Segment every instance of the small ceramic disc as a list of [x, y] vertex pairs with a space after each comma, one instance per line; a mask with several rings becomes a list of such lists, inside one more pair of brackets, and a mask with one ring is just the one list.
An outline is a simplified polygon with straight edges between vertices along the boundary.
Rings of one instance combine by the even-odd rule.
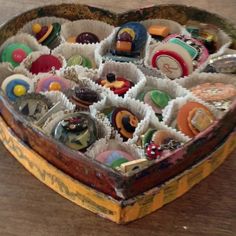
[[10, 44], [4, 48], [2, 53], [1, 58], [2, 62], [7, 62], [12, 63], [10, 64], [14, 67], [20, 66], [19, 65], [32, 51], [32, 49], [28, 46], [26, 44], [18, 43], [13, 43], [11, 44]]
[[31, 66], [30, 71], [33, 74], [45, 73], [49, 72], [53, 70], [59, 70], [62, 66], [62, 64], [60, 60], [56, 56], [50, 55], [42, 55], [34, 61]]
[[5, 93], [10, 100], [13, 101], [14, 101], [21, 96], [22, 96], [29, 92], [33, 92], [34, 88], [32, 80], [25, 76], [21, 74], [15, 74], [6, 78], [2, 83], [1, 88]]
[[164, 73], [168, 77], [171, 79], [180, 78], [178, 77], [186, 76], [192, 73], [193, 69], [193, 66], [192, 59], [188, 53], [180, 46], [176, 44], [170, 43], [166, 43], [164, 44], [158, 45], [155, 50], [156, 51], [153, 56], [152, 59], [152, 65], [153, 67], [158, 69]]
[[69, 89], [70, 86], [69, 81], [68, 81], [63, 78], [56, 76], [52, 75], [52, 76], [41, 78], [37, 81], [35, 92], [37, 93], [49, 91], [64, 91], [68, 89]]

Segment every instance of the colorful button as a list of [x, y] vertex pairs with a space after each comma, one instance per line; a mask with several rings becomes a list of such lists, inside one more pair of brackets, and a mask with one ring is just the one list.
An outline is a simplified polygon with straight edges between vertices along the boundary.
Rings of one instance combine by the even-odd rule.
[[189, 54], [180, 46], [176, 44], [170, 43], [166, 43], [160, 45], [156, 47], [155, 51], [156, 51], [152, 57], [152, 65], [153, 67], [158, 69], [164, 73], [168, 77], [171, 79], [179, 78], [180, 77], [189, 75], [193, 71], [193, 67], [192, 60]]
[[97, 81], [98, 83], [99, 84], [105, 87], [105, 88], [109, 88], [111, 90], [116, 94], [120, 96], [123, 96], [134, 84], [130, 81], [129, 80], [122, 77], [115, 77], [117, 76], [113, 73], [108, 73], [106, 79], [101, 79]]
[[38, 42], [42, 44], [47, 46], [52, 49], [56, 47], [60, 42], [60, 40], [57, 41], [57, 40], [60, 35], [61, 30], [61, 26], [59, 23], [55, 23], [47, 25], [42, 25], [38, 23], [36, 23], [32, 25], [32, 30]]
[[70, 84], [69, 81], [68, 81], [63, 78], [56, 76], [51, 76], [47, 77], [41, 78], [37, 81], [35, 91], [37, 93], [49, 91], [64, 91], [70, 88]]
[[3, 80], [1, 87], [1, 88], [5, 93], [10, 100], [12, 101], [16, 101], [17, 98], [24, 95], [28, 92], [32, 92], [33, 90], [33, 84], [32, 80], [25, 76], [20, 74], [15, 74], [11, 76], [10, 76]]
[[82, 108], [86, 108], [86, 109], [91, 105], [96, 102], [99, 101], [99, 96], [97, 92], [90, 89], [86, 87], [82, 88], [78, 87], [75, 87], [74, 90], [67, 91], [67, 95], [71, 102], [75, 104], [78, 109]]
[[86, 44], [99, 43], [99, 41], [98, 37], [94, 34], [90, 32], [84, 32], [80, 34], [79, 34], [76, 39], [76, 41], [77, 43]]
[[196, 67], [200, 66], [202, 64], [208, 59], [209, 55], [208, 51], [204, 45], [202, 43], [195, 39], [189, 36], [185, 35], [175, 34], [173, 34], [165, 38], [164, 42], [172, 43], [180, 46], [190, 55], [192, 60], [193, 60], [198, 63], [197, 64]]
[[47, 54], [43, 55], [42, 55], [34, 61], [31, 65], [30, 72], [33, 74], [44, 73], [51, 72], [53, 70], [58, 70], [62, 68], [62, 64], [60, 60], [55, 56], [51, 55], [45, 55]]
[[112, 125], [120, 134], [124, 139], [125, 140], [126, 140], [133, 137], [133, 133], [134, 133], [139, 121], [137, 117], [135, 115], [125, 108], [116, 108], [112, 110], [112, 112], [107, 116], [110, 117], [110, 121]]
[[216, 119], [214, 117], [208, 109], [203, 105], [197, 102], [191, 102], [188, 102], [179, 109], [177, 116], [177, 125], [179, 130], [190, 137], [194, 137], [196, 135], [195, 132], [193, 132], [190, 126], [192, 125], [191, 122], [192, 119], [190, 118], [192, 117], [190, 112], [197, 108], [198, 109], [202, 109], [205, 111], [209, 112], [208, 114], [211, 118], [212, 120]]
[[10, 64], [14, 67], [20, 66], [19, 65], [27, 56], [28, 55], [32, 52], [32, 49], [25, 44], [19, 43], [13, 43], [4, 48], [1, 56], [2, 62], [7, 62], [12, 63]]

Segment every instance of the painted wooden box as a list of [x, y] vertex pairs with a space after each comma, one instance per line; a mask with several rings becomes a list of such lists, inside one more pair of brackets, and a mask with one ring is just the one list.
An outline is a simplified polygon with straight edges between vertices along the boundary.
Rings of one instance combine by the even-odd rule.
[[[158, 162], [130, 176], [126, 176], [93, 160], [89, 159], [81, 153], [76, 152], [68, 148], [31, 126], [20, 114], [16, 112], [13, 106], [1, 91], [0, 106], [1, 118], [0, 122], [1, 140], [13, 155], [31, 172], [44, 183], [75, 203], [118, 223], [125, 223], [141, 217], [155, 210], [185, 193], [193, 186], [207, 176], [218, 166], [223, 162], [226, 157], [235, 148], [236, 100], [231, 106], [227, 113], [218, 121], [195, 138], [185, 144], [182, 148], [175, 151], [162, 162]], [[162, 5], [119, 14], [88, 6], [73, 4], [61, 4], [63, 5], [48, 6], [32, 10], [18, 16], [1, 26], [0, 45], [9, 37], [13, 35], [26, 23], [39, 17], [50, 16], [62, 17], [70, 20], [87, 19], [94, 19], [106, 22], [112, 25], [117, 26], [128, 21], [137, 21], [152, 18], [166, 18], [185, 24], [189, 19], [215, 24], [229, 34], [233, 40], [233, 47], [236, 47], [236, 29], [232, 24], [216, 15], [196, 8], [177, 5]]]

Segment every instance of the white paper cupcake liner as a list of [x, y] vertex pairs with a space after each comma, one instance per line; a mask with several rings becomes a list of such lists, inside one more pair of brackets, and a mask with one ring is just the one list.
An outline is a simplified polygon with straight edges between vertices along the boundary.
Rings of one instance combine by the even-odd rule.
[[80, 34], [86, 32], [90, 32], [94, 34], [99, 38], [100, 42], [107, 38], [112, 32], [114, 28], [114, 26], [107, 24], [107, 23], [95, 20], [92, 20], [87, 19], [83, 20], [79, 20], [71, 22], [68, 22], [62, 25], [62, 27], [61, 34], [65, 41], [70, 37], [76, 37]]
[[24, 33], [21, 33], [7, 39], [1, 46], [0, 49], [0, 55], [1, 55], [4, 48], [10, 44], [15, 43], [20, 43], [24, 44], [28, 46], [33, 50], [31, 51], [41, 51], [47, 53], [51, 52], [50, 51], [47, 47], [40, 45], [34, 37], [28, 34]]
[[[94, 52], [96, 47], [96, 45], [92, 44], [73, 44], [66, 42], [65, 42], [53, 50], [53, 53], [62, 55], [66, 60], [67, 62], [69, 58], [76, 55], [80, 55], [89, 59], [92, 63], [92, 69], [97, 69], [99, 66], [99, 64], [96, 64]], [[75, 67], [79, 67], [82, 69], [87, 69], [84, 67], [79, 65]]]
[[176, 119], [179, 109], [185, 104], [189, 101], [194, 101], [202, 104], [208, 108], [211, 111], [215, 118], [220, 119], [222, 116], [222, 112], [220, 112], [212, 106], [206, 103], [200, 99], [190, 94], [184, 97], [179, 97], [175, 99], [170, 101], [163, 111], [163, 123], [177, 130], [176, 127], [173, 126], [173, 121]]
[[[126, 93], [127, 94], [128, 92], [132, 93], [132, 91], [141, 88], [145, 85], [146, 79], [144, 75], [134, 64], [130, 63], [122, 63], [110, 61], [101, 65], [96, 76], [90, 77], [95, 83], [98, 79], [102, 78], [106, 79], [106, 75], [109, 73], [114, 73], [117, 77], [122, 77], [130, 81], [135, 85], [129, 89]], [[117, 96], [119, 95], [114, 94], [109, 88], [105, 88], [103, 86], [99, 85], [100, 86], [104, 88], [104, 90], [107, 90], [108, 93]]]
[[58, 91], [49, 91], [45, 92], [42, 92], [42, 94], [46, 96], [53, 104], [55, 104], [59, 102], [60, 102], [61, 106], [61, 109], [64, 110], [74, 111], [75, 109], [75, 105], [70, 102], [69, 100], [62, 92]]
[[[58, 58], [60, 61], [62, 65], [63, 66], [59, 69], [62, 70], [66, 67], [66, 62], [65, 58], [61, 55], [53, 53], [47, 53], [43, 52], [39, 51], [41, 52], [33, 52], [30, 54], [21, 62], [20, 67], [26, 70], [28, 75], [28, 76], [32, 77], [36, 76], [30, 72], [30, 70], [32, 63], [36, 60], [42, 55], [49, 55], [49, 54], [54, 56]], [[56, 71], [52, 71], [52, 73], [58, 72]]]
[[[110, 107], [121, 107], [125, 108], [129, 110], [135, 115], [136, 115], [140, 122], [139, 122], [137, 127], [136, 128], [132, 138], [127, 141], [128, 144], [132, 144], [136, 143], [139, 137], [143, 132], [143, 131], [147, 129], [150, 117], [154, 117], [151, 109], [138, 101], [133, 99], [128, 98], [124, 99], [117, 96], [112, 96], [108, 95], [106, 98], [90, 106], [90, 110], [91, 114], [95, 117], [98, 117], [106, 122], [109, 122], [107, 117], [102, 112], [105, 108]], [[115, 134], [115, 138], [121, 141], [123, 140], [117, 131], [113, 129]]]
[[200, 73], [198, 74], [192, 75], [188, 77], [179, 79], [180, 80], [176, 81], [178, 84], [187, 89], [189, 89], [200, 84], [205, 83], [217, 83], [230, 84], [234, 84], [232, 85], [236, 86], [236, 75], [230, 74], [212, 73]]
[[143, 92], [149, 91], [153, 89], [157, 89], [161, 91], [163, 91], [170, 95], [173, 99], [177, 97], [182, 97], [188, 94], [189, 93], [187, 90], [180, 86], [174, 81], [166, 79], [154, 77], [150, 77], [148, 76], [146, 80], [145, 86], [133, 89], [132, 91], [128, 91], [125, 96], [125, 98], [128, 97], [136, 99], [139, 94]]

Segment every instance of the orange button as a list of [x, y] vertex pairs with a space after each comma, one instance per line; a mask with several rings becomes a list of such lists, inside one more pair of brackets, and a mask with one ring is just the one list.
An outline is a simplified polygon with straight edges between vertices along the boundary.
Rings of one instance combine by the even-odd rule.
[[177, 121], [178, 129], [186, 135], [187, 135], [190, 137], [194, 137], [195, 135], [189, 126], [189, 122], [188, 120], [189, 114], [193, 109], [197, 108], [201, 108], [210, 112], [205, 106], [197, 102], [188, 102], [180, 108], [177, 115]]
[[131, 52], [132, 47], [132, 43], [131, 42], [123, 41], [117, 41], [116, 46], [116, 50], [118, 51]]
[[169, 28], [165, 26], [159, 25], [151, 25], [148, 29], [149, 34], [150, 34], [154, 36], [160, 36], [164, 37], [168, 36], [168, 35], [170, 32]]

